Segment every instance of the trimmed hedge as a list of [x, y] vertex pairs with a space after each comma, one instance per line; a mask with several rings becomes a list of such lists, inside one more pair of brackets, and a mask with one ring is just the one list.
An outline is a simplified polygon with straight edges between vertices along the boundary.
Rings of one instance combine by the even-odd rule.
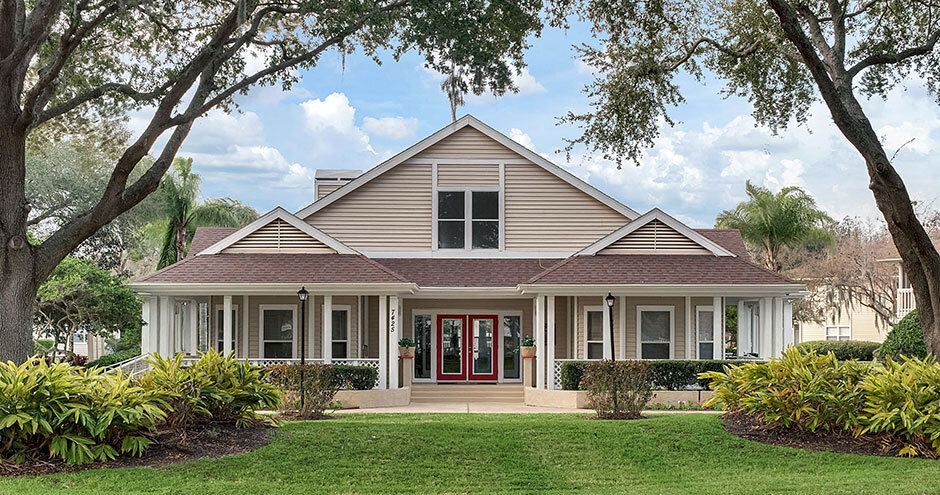
[[[697, 386], [703, 389], [707, 389], [711, 383], [711, 378], [699, 378], [699, 374], [710, 371], [723, 371], [725, 365], [732, 365], [741, 364], [741, 361], [724, 360], [664, 360], [662, 361], [649, 361], [651, 379], [656, 389], [674, 390]], [[562, 364], [561, 373], [562, 390], [578, 390], [582, 379], [584, 365], [592, 361], [570, 361]]]
[[902, 318], [888, 334], [885, 341], [877, 351], [877, 357], [881, 359], [888, 357], [897, 360], [904, 356], [915, 358], [923, 358], [927, 356], [927, 352], [923, 334], [918, 315], [915, 309]]
[[333, 365], [333, 381], [336, 386], [341, 388], [345, 388], [343, 385], [348, 382], [356, 390], [368, 390], [373, 389], [377, 379], [378, 371], [374, 368], [366, 366]]
[[104, 355], [95, 360], [92, 361], [85, 364], [85, 368], [100, 367], [105, 367], [113, 365], [123, 361], [140, 355], [140, 349], [127, 349], [110, 354]]
[[852, 360], [870, 361], [874, 359], [874, 353], [881, 345], [880, 343], [867, 341], [830, 341], [823, 340], [819, 341], [808, 341], [795, 346], [803, 352], [814, 352], [820, 355], [825, 355], [831, 352], [835, 355], [836, 359], [841, 361]]

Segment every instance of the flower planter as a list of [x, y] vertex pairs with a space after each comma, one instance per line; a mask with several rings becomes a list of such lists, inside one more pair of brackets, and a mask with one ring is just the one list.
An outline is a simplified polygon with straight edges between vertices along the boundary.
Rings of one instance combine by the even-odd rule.
[[520, 346], [520, 353], [523, 358], [534, 358], [536, 355], [536, 346]]
[[413, 359], [415, 355], [415, 347], [403, 347], [399, 346], [399, 354], [400, 358], [405, 359]]

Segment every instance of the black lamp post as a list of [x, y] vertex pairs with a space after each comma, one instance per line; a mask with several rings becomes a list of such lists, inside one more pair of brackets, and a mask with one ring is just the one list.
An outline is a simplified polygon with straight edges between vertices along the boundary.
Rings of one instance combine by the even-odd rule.
[[611, 360], [614, 361], [615, 357], [614, 348], [615, 350], [614, 341], [614, 327], [613, 306], [615, 301], [615, 297], [609, 292], [605, 299], [606, 304], [608, 309], [609, 317], [609, 328]]
[[304, 408], [304, 389], [305, 375], [304, 371], [305, 365], [306, 332], [305, 325], [305, 307], [309, 293], [303, 286], [298, 292], [298, 297], [301, 302], [301, 315], [300, 364], [300, 383], [299, 387], [300, 393], [301, 412]]

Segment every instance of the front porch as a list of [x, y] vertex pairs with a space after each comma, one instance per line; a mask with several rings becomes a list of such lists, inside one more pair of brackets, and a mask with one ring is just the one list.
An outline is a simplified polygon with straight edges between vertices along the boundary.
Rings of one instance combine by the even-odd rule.
[[[397, 389], [411, 385], [454, 383], [505, 383], [547, 390], [561, 389], [561, 367], [567, 361], [615, 359], [764, 359], [777, 356], [793, 342], [791, 295], [728, 287], [724, 295], [704, 294], [704, 289], [678, 291], [648, 288], [601, 288], [567, 287], [567, 293], [527, 294], [525, 289], [494, 298], [490, 290], [465, 295], [419, 290], [406, 293], [356, 294], [345, 291], [311, 293], [303, 308], [296, 293], [297, 289], [234, 294], [222, 288], [214, 294], [178, 291], [174, 294], [144, 293], [142, 352], [169, 355], [180, 352], [189, 357], [213, 347], [258, 365], [300, 361], [302, 352], [307, 362], [374, 367], [378, 372], [375, 389]], [[734, 306], [737, 310], [737, 347], [733, 356], [725, 353], [728, 332], [725, 309]], [[537, 350], [528, 374], [518, 350], [523, 337], [534, 337]], [[397, 340], [406, 336], [417, 343], [414, 360], [400, 360]], [[614, 300], [609, 308], [606, 302], [608, 292]]]

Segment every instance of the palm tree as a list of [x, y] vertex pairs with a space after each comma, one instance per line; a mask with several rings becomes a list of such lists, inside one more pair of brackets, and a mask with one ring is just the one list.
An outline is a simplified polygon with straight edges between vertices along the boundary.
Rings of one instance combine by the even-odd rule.
[[174, 264], [185, 257], [188, 245], [197, 226], [241, 227], [258, 218], [258, 213], [252, 208], [230, 198], [215, 199], [211, 198], [200, 204], [198, 201], [201, 179], [199, 175], [192, 172], [192, 159], [176, 158], [172, 165], [172, 171], [162, 180], [159, 190], [159, 199], [162, 204], [167, 218], [163, 233], [163, 240], [157, 269]]
[[780, 259], [784, 246], [793, 249], [811, 246], [830, 246], [834, 243], [831, 228], [834, 222], [827, 214], [819, 209], [814, 199], [799, 187], [785, 187], [775, 194], [766, 188], [753, 185], [748, 181], [745, 186], [749, 200], [740, 203], [734, 210], [726, 210], [719, 214], [716, 221], [716, 227], [738, 229], [745, 242], [762, 253], [764, 266], [779, 273], [782, 268]]

